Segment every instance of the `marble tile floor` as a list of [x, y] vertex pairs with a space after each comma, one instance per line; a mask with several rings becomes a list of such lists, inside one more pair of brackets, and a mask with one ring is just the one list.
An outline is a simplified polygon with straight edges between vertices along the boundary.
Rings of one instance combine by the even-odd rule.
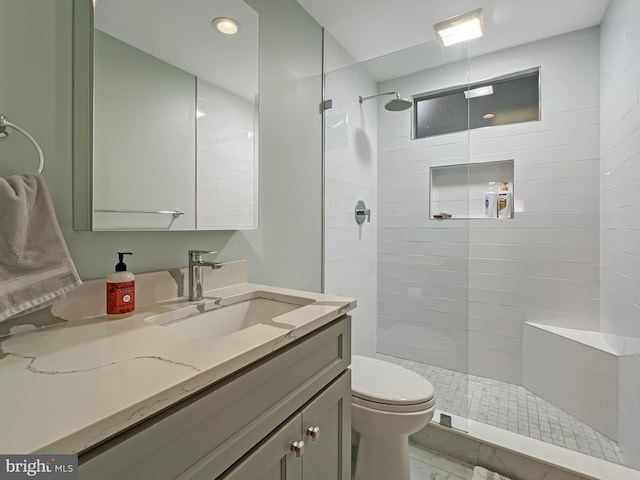
[[[422, 445], [410, 441], [409, 449], [411, 480], [471, 480], [473, 475], [473, 466], [453, 458], [432, 450]], [[352, 478], [355, 474], [355, 464], [357, 453], [357, 447], [353, 447], [352, 456]]]
[[617, 443], [593, 429], [527, 390], [523, 387], [491, 379], [480, 377], [378, 353], [376, 357], [405, 367], [425, 377], [433, 384], [437, 397], [437, 409], [474, 420], [549, 443], [622, 465], [627, 465], [624, 456]]
[[411, 443], [409, 448], [411, 476], [411, 480], [471, 480], [473, 475], [473, 466], [459, 461], [436, 452], [419, 445]]

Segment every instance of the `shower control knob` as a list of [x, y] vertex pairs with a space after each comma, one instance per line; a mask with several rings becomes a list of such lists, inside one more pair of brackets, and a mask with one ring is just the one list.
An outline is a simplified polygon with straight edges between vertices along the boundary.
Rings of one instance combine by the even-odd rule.
[[314, 441], [318, 439], [320, 434], [320, 430], [318, 426], [313, 426], [315, 427], [308, 427], [306, 434], [310, 437], [312, 441]]
[[357, 225], [362, 225], [366, 218], [369, 223], [371, 220], [371, 213], [370, 209], [366, 208], [366, 203], [362, 200], [358, 200], [356, 203], [354, 212]]
[[291, 446], [291, 450], [296, 453], [296, 457], [299, 457], [304, 453], [305, 447], [304, 441], [300, 440], [301, 441], [295, 441]]

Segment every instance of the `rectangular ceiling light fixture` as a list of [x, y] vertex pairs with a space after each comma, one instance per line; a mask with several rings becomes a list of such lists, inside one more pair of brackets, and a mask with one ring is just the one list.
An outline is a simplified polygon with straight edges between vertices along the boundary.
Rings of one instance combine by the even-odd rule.
[[442, 39], [444, 46], [448, 46], [468, 40], [482, 37], [484, 33], [484, 25], [482, 17], [482, 9], [478, 9], [471, 12], [456, 16], [434, 25], [434, 30], [438, 36]]
[[467, 99], [484, 96], [494, 94], [492, 85], [488, 85], [490, 86], [485, 86], [472, 89], [464, 91], [465, 98]]

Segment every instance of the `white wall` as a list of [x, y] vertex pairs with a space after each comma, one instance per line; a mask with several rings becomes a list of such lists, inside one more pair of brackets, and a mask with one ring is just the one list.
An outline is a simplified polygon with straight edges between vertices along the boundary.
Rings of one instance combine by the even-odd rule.
[[[58, 85], [50, 80], [54, 72], [54, 60], [57, 46], [55, 41], [56, 25], [54, 21], [57, 7], [54, 2], [39, 2], [35, 0], [17, 1], [0, 1], [0, 40], [5, 46], [12, 45], [12, 48], [0, 48], [0, 114], [6, 116], [8, 120], [27, 130], [40, 144], [46, 156], [52, 150], [46, 145], [55, 140], [55, 133], [51, 127], [56, 124], [55, 107], [59, 92]], [[38, 156], [32, 144], [21, 133], [15, 132], [0, 141], [0, 175], [5, 176], [24, 173], [35, 173], [38, 165]], [[49, 166], [45, 163], [45, 172], [50, 173]]]
[[[377, 113], [375, 100], [359, 104], [358, 97], [376, 94], [376, 82], [358, 65], [340, 68], [345, 64], [355, 63], [334, 39], [325, 31], [325, 71], [330, 71], [325, 77], [325, 98], [333, 100], [333, 108], [325, 112], [325, 292], [356, 298], [359, 306], [352, 313], [352, 348], [354, 354], [373, 355], [376, 351], [377, 293], [377, 224], [378, 220], [377, 193]], [[367, 207], [371, 209], [371, 222], [358, 226], [353, 215], [356, 200], [364, 200]]]
[[226, 258], [246, 258], [248, 262], [250, 281], [313, 291], [321, 291], [322, 255], [322, 118], [318, 110], [322, 97], [322, 28], [295, 0], [246, 0], [248, 4], [260, 14], [260, 23], [259, 176], [259, 227], [257, 231], [236, 232], [232, 241], [221, 251]]
[[257, 106], [252, 102], [199, 78], [197, 78], [197, 114], [196, 129], [197, 175], [196, 180], [197, 228], [202, 229], [208, 228], [234, 230], [257, 228], [257, 176], [255, 127], [257, 118]]
[[618, 439], [628, 461], [636, 468], [640, 468], [640, 350], [640, 91], [640, 3], [636, 0], [611, 0], [601, 27], [601, 81], [602, 85], [601, 106], [601, 251], [601, 331], [621, 354], [619, 374], [619, 426]]
[[[599, 30], [592, 28], [471, 59], [469, 67], [471, 82], [541, 66], [542, 121], [480, 129], [413, 141], [409, 140], [410, 124], [408, 117], [389, 117], [389, 123], [379, 121], [380, 195], [382, 213], [379, 230], [380, 255], [379, 334], [381, 351], [464, 371], [466, 367], [467, 293], [468, 297], [468, 361], [470, 373], [518, 384], [522, 383], [522, 332], [524, 322], [531, 321], [574, 328], [598, 329], [599, 255]], [[511, 220], [471, 220], [468, 233], [466, 221], [428, 221], [428, 167], [436, 165], [514, 159], [515, 218]], [[380, 84], [379, 91], [398, 90], [405, 96], [466, 83], [466, 62], [460, 62]]]

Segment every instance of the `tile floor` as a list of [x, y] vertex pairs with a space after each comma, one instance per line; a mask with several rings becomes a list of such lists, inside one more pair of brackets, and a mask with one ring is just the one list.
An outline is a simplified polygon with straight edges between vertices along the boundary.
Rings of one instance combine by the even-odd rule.
[[428, 449], [422, 446], [410, 444], [410, 457], [411, 479], [414, 480], [470, 480], [473, 475], [473, 466], [463, 463], [434, 451]]
[[425, 377], [433, 384], [437, 397], [437, 408], [442, 411], [474, 420], [500, 428], [622, 465], [628, 465], [617, 443], [598, 432], [522, 387], [502, 382], [386, 355], [376, 353], [376, 357], [401, 365]]
[[[427, 447], [411, 442], [409, 448], [411, 480], [471, 480], [473, 476], [473, 466], [429, 449]], [[353, 446], [352, 455], [352, 476], [355, 475], [355, 464], [357, 453], [357, 448]]]

